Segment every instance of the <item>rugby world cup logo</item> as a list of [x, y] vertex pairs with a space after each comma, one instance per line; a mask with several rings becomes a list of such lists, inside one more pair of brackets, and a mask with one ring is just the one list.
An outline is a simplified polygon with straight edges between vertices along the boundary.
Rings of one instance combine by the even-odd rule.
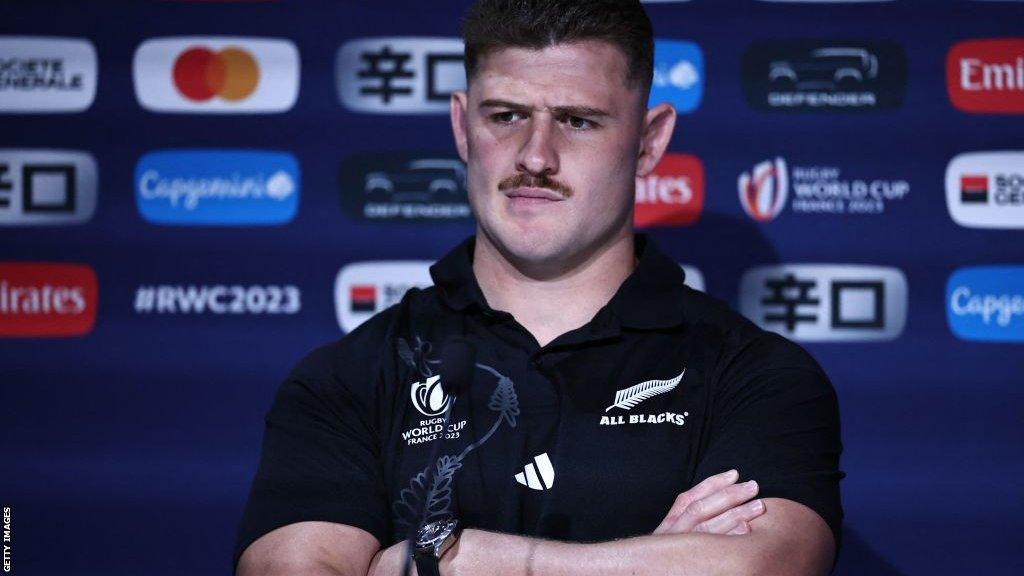
[[778, 156], [774, 161], [766, 160], [756, 165], [751, 172], [745, 172], [741, 174], [738, 180], [739, 195], [741, 204], [748, 215], [759, 222], [767, 222], [776, 218], [785, 206], [788, 194], [788, 176], [785, 160]]
[[451, 397], [445, 393], [440, 381], [440, 375], [435, 375], [428, 378], [423, 382], [417, 382], [412, 385], [411, 390], [411, 399], [414, 406], [419, 412], [428, 417], [442, 416], [451, 401]]

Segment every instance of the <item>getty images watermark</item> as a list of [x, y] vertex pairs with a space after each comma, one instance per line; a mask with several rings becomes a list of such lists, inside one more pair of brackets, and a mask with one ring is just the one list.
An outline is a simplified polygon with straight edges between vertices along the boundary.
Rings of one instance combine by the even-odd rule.
[[11, 507], [4, 506], [2, 510], [3, 530], [3, 556], [3, 572], [8, 573], [12, 572], [12, 532], [11, 528], [12, 524], [12, 511]]

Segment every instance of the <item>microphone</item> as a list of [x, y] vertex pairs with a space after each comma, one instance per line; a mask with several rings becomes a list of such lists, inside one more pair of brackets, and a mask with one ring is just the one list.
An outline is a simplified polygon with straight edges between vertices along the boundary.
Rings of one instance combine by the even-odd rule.
[[476, 349], [474, 344], [464, 337], [458, 336], [450, 338], [442, 352], [442, 365], [445, 371], [441, 380], [441, 384], [446, 394], [452, 397], [452, 405], [454, 402], [454, 397], [462, 393], [472, 382], [475, 366]]
[[[449, 399], [444, 415], [439, 440], [434, 444], [428, 464], [430, 470], [428, 486], [434, 486], [437, 473], [436, 461], [441, 447], [444, 442], [455, 402], [460, 394], [469, 388], [472, 381], [475, 369], [476, 347], [471, 341], [462, 336], [454, 336], [447, 341], [441, 355], [442, 364], [441, 387]], [[417, 520], [408, 537], [402, 575], [406, 576], [410, 573], [414, 540], [426, 522], [427, 511], [426, 504], [430, 495], [428, 491], [417, 514]]]

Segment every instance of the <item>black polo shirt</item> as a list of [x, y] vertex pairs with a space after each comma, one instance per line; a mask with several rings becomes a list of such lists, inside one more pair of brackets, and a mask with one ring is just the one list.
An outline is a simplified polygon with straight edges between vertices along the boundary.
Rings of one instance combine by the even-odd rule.
[[[316, 520], [347, 524], [368, 531], [385, 547], [405, 538], [417, 512], [425, 503], [428, 520], [455, 513], [465, 526], [570, 541], [598, 541], [650, 533], [660, 523], [677, 495], [707, 477], [734, 468], [760, 484], [760, 497], [782, 497], [804, 504], [822, 516], [839, 540], [842, 513], [839, 493], [841, 444], [836, 396], [825, 374], [803, 349], [775, 334], [763, 331], [717, 300], [684, 286], [681, 268], [641, 235], [637, 236], [638, 267], [591, 321], [542, 347], [510, 314], [489, 308], [472, 272], [472, 237], [430, 268], [435, 287], [411, 290], [398, 305], [383, 311], [338, 342], [309, 354], [283, 383], [268, 414], [262, 456], [239, 532], [234, 559], [258, 537], [289, 523]], [[448, 429], [441, 435], [441, 415], [449, 399], [438, 383], [446, 371], [440, 360], [443, 344], [456, 334], [468, 337], [477, 347], [475, 378], [465, 393], [455, 399]], [[438, 441], [440, 458], [427, 462]]]

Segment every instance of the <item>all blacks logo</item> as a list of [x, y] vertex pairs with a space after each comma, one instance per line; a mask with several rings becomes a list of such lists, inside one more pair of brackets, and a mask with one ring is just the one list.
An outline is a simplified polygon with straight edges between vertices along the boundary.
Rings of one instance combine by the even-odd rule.
[[444, 413], [451, 401], [451, 397], [445, 393], [440, 381], [440, 375], [430, 376], [425, 382], [417, 382], [412, 385], [411, 390], [411, 399], [414, 406], [417, 410], [425, 416], [430, 417], [438, 416]]

